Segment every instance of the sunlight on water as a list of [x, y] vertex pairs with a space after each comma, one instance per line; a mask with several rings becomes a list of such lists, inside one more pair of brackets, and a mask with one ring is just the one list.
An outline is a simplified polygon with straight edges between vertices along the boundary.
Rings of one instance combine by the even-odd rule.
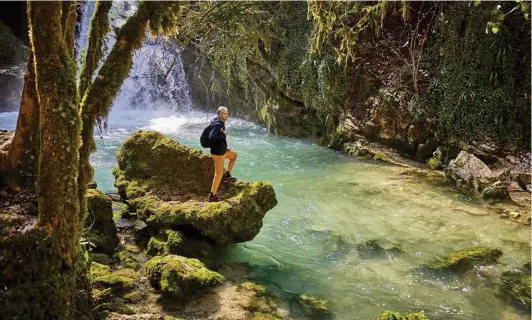
[[[502, 312], [512, 312], [516, 319], [525, 319], [527, 314], [513, 309], [495, 295], [496, 288], [485, 281], [474, 280], [484, 274], [498, 275], [509, 267], [517, 267], [530, 260], [530, 229], [487, 214], [482, 205], [465, 201], [449, 187], [430, 185], [422, 180], [401, 174], [404, 168], [366, 163], [348, 159], [332, 151], [301, 140], [273, 137], [264, 128], [239, 119], [230, 119], [227, 125], [229, 144], [240, 154], [233, 174], [243, 180], [270, 180], [273, 184], [280, 204], [266, 215], [262, 230], [254, 240], [231, 248], [225, 258], [226, 263], [243, 263], [247, 268], [248, 276], [268, 285], [288, 300], [302, 293], [324, 295], [334, 302], [335, 313], [339, 319], [373, 319], [384, 309], [404, 311], [424, 310], [432, 319], [502, 319]], [[214, 115], [197, 112], [178, 114], [164, 112], [120, 111], [110, 116], [110, 129], [98, 142], [98, 150], [92, 158], [99, 187], [107, 192], [114, 189], [111, 171], [115, 164], [114, 157], [123, 140], [137, 128], [156, 130], [182, 143], [199, 148], [199, 135]], [[505, 253], [499, 266], [477, 271], [477, 276], [467, 279], [446, 275], [437, 277], [423, 274], [416, 267], [450, 251], [473, 246], [500, 247]], [[402, 253], [362, 259], [356, 248], [357, 244], [370, 239], [384, 239], [399, 246]]]
[[[239, 119], [230, 119], [227, 125], [229, 145], [240, 154], [233, 174], [242, 180], [270, 180], [274, 186], [280, 204], [266, 215], [263, 228], [255, 240], [229, 248], [224, 260], [233, 266], [243, 265], [248, 276], [268, 286], [291, 303], [298, 294], [320, 294], [333, 301], [336, 319], [375, 319], [383, 310], [412, 311], [424, 310], [430, 319], [504, 319], [508, 314], [514, 319], [530, 319], [526, 312], [515, 309], [496, 295], [497, 288], [488, 280], [513, 267], [519, 267], [530, 260], [530, 228], [491, 216], [482, 204], [467, 201], [447, 186], [429, 184], [426, 180], [403, 174], [404, 168], [357, 161], [305, 141], [271, 136], [264, 128]], [[199, 148], [199, 135], [214, 115], [200, 112], [177, 113], [169, 111], [112, 110], [109, 120], [109, 130], [96, 138], [98, 149], [91, 157], [99, 190], [114, 191], [112, 170], [116, 163], [115, 156], [123, 141], [137, 129], [156, 130], [184, 144]], [[504, 254], [499, 265], [478, 270], [464, 277], [426, 274], [416, 267], [450, 251], [473, 246], [484, 246], [503, 249]], [[357, 244], [370, 239], [384, 240], [399, 247], [399, 253], [367, 258], [357, 251]], [[16, 114], [0, 114], [0, 129], [14, 129]], [[294, 308], [292, 319], [303, 319]]]

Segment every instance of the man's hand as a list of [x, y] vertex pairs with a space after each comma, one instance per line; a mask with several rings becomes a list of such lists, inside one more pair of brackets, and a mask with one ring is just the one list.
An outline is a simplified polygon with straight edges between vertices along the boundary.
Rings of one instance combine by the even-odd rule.
[[227, 130], [223, 130], [223, 132], [227, 137], [228, 133]]
[[227, 151], [231, 151], [232, 149], [229, 147], [227, 147]]

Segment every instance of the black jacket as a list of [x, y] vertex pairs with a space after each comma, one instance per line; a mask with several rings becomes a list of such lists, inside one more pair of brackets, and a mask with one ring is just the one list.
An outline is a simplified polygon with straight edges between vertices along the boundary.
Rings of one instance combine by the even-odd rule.
[[227, 145], [226, 136], [223, 131], [225, 130], [225, 123], [218, 117], [212, 120], [210, 126], [211, 126], [211, 130], [209, 135], [209, 139], [212, 143], [211, 150], [211, 154], [216, 155], [224, 155], [227, 150]]

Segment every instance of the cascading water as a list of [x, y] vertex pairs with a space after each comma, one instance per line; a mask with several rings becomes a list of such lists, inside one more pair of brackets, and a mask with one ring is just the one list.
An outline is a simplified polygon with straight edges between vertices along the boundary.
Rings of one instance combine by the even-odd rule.
[[[177, 111], [190, 111], [193, 107], [179, 51], [179, 46], [161, 37], [152, 40], [147, 30], [146, 40], [141, 48], [134, 54], [133, 66], [128, 78], [123, 83], [121, 89], [114, 102], [112, 111], [133, 109], [142, 110], [167, 109]], [[80, 31], [76, 42], [78, 63], [79, 67], [87, 46], [90, 20], [95, 8], [94, 2], [88, 1], [83, 6], [81, 10], [82, 14], [78, 27]], [[109, 14], [112, 28], [120, 28], [135, 11], [137, 7], [136, 2], [130, 2], [116, 1]], [[110, 31], [106, 39], [109, 50], [116, 44], [115, 31]]]

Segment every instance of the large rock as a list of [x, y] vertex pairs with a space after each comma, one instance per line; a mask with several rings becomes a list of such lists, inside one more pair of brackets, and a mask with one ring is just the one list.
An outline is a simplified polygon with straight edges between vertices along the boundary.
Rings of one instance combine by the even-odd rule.
[[454, 252], [442, 258], [433, 261], [425, 265], [426, 268], [436, 271], [445, 271], [464, 272], [478, 265], [489, 265], [497, 263], [499, 258], [503, 255], [502, 251], [498, 249], [493, 249], [481, 247], [473, 247]]
[[375, 320], [426, 320], [430, 319], [426, 317], [422, 311], [418, 313], [404, 313], [389, 311], [385, 311]]
[[119, 243], [119, 239], [117, 235], [117, 229], [113, 219], [112, 200], [102, 192], [94, 189], [87, 189], [88, 215], [85, 222], [85, 226], [90, 229], [86, 235], [87, 239], [96, 245], [95, 251], [99, 251], [112, 254]]
[[198, 260], [175, 255], [168, 255], [163, 257], [157, 256], [148, 261], [145, 266], [146, 275], [152, 287], [157, 290], [161, 291], [163, 295], [179, 298], [186, 297], [202, 288], [219, 284], [224, 281], [224, 277], [216, 272], [209, 270]]
[[480, 194], [483, 198], [505, 199], [509, 197], [508, 189], [503, 185], [501, 183], [486, 164], [472, 154], [465, 151], [461, 151], [457, 158], [450, 161], [449, 165], [444, 170], [446, 176], [450, 180], [460, 189], [475, 194]]
[[218, 193], [225, 201], [211, 203], [207, 201], [214, 171], [212, 160], [209, 156], [196, 149], [185, 146], [166, 137], [157, 132], [139, 130], [124, 143], [117, 156], [118, 166], [113, 172], [116, 178], [115, 184], [121, 196], [136, 210], [138, 218], [144, 220], [148, 225], [157, 229], [187, 230], [188, 235], [198, 233], [203, 237], [208, 237], [216, 243], [223, 244], [250, 241], [261, 229], [263, 216], [278, 203], [272, 186], [269, 182], [238, 183], [222, 183]]

